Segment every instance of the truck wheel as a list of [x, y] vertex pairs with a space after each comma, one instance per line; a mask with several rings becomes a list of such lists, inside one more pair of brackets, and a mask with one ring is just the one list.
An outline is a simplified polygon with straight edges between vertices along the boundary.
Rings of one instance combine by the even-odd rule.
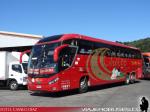
[[84, 79], [83, 77], [80, 81], [80, 85], [78, 86], [80, 86], [79, 89], [79, 93], [83, 93], [87, 92], [88, 88], [88, 81], [86, 77]]
[[11, 81], [9, 85], [10, 90], [17, 90], [18, 88], [18, 83], [15, 81]]

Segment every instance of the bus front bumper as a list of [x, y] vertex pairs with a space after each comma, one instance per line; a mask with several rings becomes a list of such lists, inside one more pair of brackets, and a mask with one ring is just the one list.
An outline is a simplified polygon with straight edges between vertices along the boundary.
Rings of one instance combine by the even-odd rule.
[[28, 84], [28, 89], [29, 91], [33, 91], [37, 92], [35, 91], [44, 92], [56, 92], [60, 91], [60, 87], [59, 89], [58, 84], [47, 85], [49, 84], [45, 85], [33, 84]]

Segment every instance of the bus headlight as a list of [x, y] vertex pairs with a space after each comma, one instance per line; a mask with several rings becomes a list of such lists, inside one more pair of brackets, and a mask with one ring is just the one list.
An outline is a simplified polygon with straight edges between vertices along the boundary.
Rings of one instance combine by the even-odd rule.
[[57, 82], [59, 79], [58, 77], [54, 79], [49, 82], [48, 84], [52, 84]]

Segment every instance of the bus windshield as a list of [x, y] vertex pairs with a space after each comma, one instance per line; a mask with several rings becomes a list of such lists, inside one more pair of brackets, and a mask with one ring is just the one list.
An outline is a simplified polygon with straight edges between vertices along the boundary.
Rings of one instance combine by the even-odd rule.
[[29, 62], [29, 66], [27, 66], [31, 69], [47, 68], [52, 68], [56, 67], [56, 63], [55, 63], [53, 58], [54, 50], [59, 44], [60, 43], [53, 43], [51, 44], [37, 45], [33, 47], [32, 52], [30, 56]]

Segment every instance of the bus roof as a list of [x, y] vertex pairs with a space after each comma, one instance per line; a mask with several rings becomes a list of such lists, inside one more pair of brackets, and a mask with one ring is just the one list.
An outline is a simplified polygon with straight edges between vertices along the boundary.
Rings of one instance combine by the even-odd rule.
[[129, 46], [122, 44], [114, 42], [101, 39], [97, 38], [95, 38], [83, 35], [77, 34], [64, 34], [62, 35], [57, 35], [46, 37], [40, 40], [38, 43], [44, 43], [42, 42], [46, 43], [44, 42], [48, 43], [46, 42], [57, 41], [62, 41], [71, 39], [75, 38], [73, 39], [77, 38], [75, 39], [81, 39], [90, 41], [94, 42], [98, 42], [111, 45], [122, 47], [127, 48], [138, 50], [139, 50], [139, 49], [135, 47]]
[[150, 52], [145, 52], [141, 54], [144, 56], [150, 56]]
[[94, 42], [98, 42], [111, 45], [118, 46], [122, 47], [127, 48], [138, 50], [139, 50], [139, 49], [135, 47], [129, 46], [122, 44], [114, 42], [101, 39], [97, 38], [95, 38], [83, 35], [77, 34], [65, 34], [59, 39], [62, 40], [66, 40], [74, 38], [86, 40]]

